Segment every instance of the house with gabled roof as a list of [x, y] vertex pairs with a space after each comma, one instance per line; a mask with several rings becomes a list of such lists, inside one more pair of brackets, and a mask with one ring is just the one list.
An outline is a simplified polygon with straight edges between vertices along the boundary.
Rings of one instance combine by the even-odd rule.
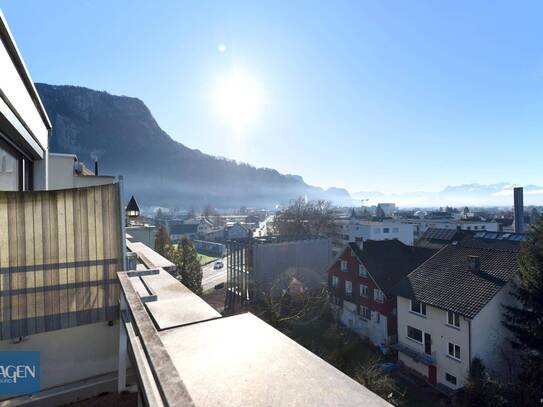
[[397, 239], [377, 241], [369, 240], [349, 243], [336, 258], [328, 270], [328, 275], [332, 306], [336, 312], [340, 321], [361, 336], [366, 337], [374, 344], [384, 346], [395, 342], [397, 326], [396, 315], [396, 297], [390, 293], [390, 289], [397, 283], [437, 251], [431, 249], [414, 247], [406, 245]]
[[469, 239], [460, 244], [446, 246], [400, 281], [391, 291], [397, 295], [398, 341], [396, 345], [400, 362], [410, 369], [426, 378], [429, 383], [448, 391], [453, 391], [463, 387], [469, 374], [471, 364], [474, 358], [480, 359], [491, 374], [498, 376], [507, 374], [515, 355], [510, 343], [511, 334], [503, 324], [504, 306], [514, 304], [512, 282], [518, 271], [518, 261], [519, 241], [491, 241], [487, 239]]

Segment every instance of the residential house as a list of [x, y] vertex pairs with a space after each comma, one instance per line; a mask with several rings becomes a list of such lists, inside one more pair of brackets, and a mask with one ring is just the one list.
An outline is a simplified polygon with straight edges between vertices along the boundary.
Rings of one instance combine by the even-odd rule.
[[488, 372], [499, 375], [506, 373], [509, 360], [513, 355], [509, 340], [510, 334], [503, 324], [504, 305], [513, 304], [515, 299], [511, 296], [513, 278], [518, 272], [518, 241], [494, 241], [482, 238], [475, 238], [460, 244], [446, 246], [403, 279], [391, 290], [397, 295], [398, 341], [399, 360], [406, 366], [426, 378], [430, 384], [453, 390], [461, 388], [468, 377], [472, 360], [477, 357], [484, 363]]
[[375, 221], [363, 220], [353, 218], [342, 225], [342, 229], [341, 231], [343, 243], [347, 244], [354, 241], [358, 238], [362, 238], [364, 240], [389, 240], [396, 239], [407, 245], [412, 245], [414, 240], [413, 239], [414, 234], [413, 225], [406, 223], [402, 223], [398, 221], [392, 220]]
[[251, 237], [251, 232], [249, 228], [245, 226], [238, 222], [229, 225], [224, 229], [225, 239], [227, 240], [246, 239]]
[[369, 338], [371, 342], [377, 345], [387, 345], [396, 341], [397, 330], [396, 311], [396, 297], [390, 293], [389, 289], [435, 253], [435, 250], [409, 246], [395, 239], [379, 241], [357, 241], [346, 246], [328, 270], [328, 278], [331, 295], [331, 300], [341, 322], [360, 335]]
[[173, 241], [177, 241], [184, 237], [192, 240], [197, 239], [203, 237], [211, 232], [213, 227], [210, 221], [204, 218], [199, 219], [192, 219], [185, 221], [181, 223], [174, 222], [170, 222], [169, 228], [170, 238]]

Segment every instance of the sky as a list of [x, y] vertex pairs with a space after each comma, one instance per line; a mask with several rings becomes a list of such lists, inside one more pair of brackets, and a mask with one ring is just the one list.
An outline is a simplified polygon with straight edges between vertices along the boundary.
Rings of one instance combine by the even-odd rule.
[[543, 163], [543, 1], [474, 1], [295, 1], [249, 2], [102, 0], [0, 0], [0, 4], [33, 78], [36, 82], [77, 85], [138, 98], [144, 101], [161, 127], [173, 138], [191, 148], [300, 176], [311, 185], [343, 187], [351, 191], [380, 191], [390, 193], [413, 191], [438, 191], [449, 185], [504, 182], [542, 185]]

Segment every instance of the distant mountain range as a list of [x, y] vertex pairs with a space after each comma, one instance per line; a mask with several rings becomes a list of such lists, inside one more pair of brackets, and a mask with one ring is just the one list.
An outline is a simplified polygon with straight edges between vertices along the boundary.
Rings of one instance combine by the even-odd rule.
[[[363, 191], [351, 194], [354, 200], [368, 205], [375, 204], [379, 202], [393, 202], [400, 206], [407, 207], [420, 207], [461, 206], [467, 205], [476, 206], [513, 206], [513, 189], [516, 185], [510, 183], [502, 182], [498, 183], [485, 185], [481, 184], [467, 184], [456, 186], [448, 186], [439, 192], [411, 192], [392, 194], [388, 194], [372, 191]], [[525, 205], [543, 205], [543, 187], [535, 185], [524, 186], [524, 201]]]
[[[292, 199], [302, 196], [311, 199], [328, 199], [339, 205], [350, 206], [369, 205], [381, 202], [393, 202], [402, 207], [427, 207], [475, 205], [480, 206], [512, 206], [512, 184], [503, 182], [489, 185], [471, 184], [447, 187], [439, 192], [414, 192], [391, 194], [372, 191], [364, 191], [350, 194], [347, 190], [339, 188], [324, 189], [306, 184], [301, 176], [280, 173], [271, 168], [256, 168], [248, 164], [209, 155], [188, 147], [174, 140], [161, 129], [144, 103], [137, 98], [118, 96], [82, 87], [48, 85], [37, 82], [36, 86], [53, 125], [53, 135], [50, 141], [50, 152], [74, 153], [92, 169], [94, 160], [98, 159], [101, 173], [111, 175], [124, 174], [126, 199], [133, 193], [144, 206], [202, 207], [208, 204], [220, 208], [233, 208], [244, 206], [269, 208], [286, 204]], [[543, 205], [543, 187], [529, 184], [525, 189], [525, 204]]]
[[211, 156], [177, 142], [161, 129], [144, 103], [137, 98], [118, 96], [82, 87], [68, 86], [59, 86], [37, 83], [37, 88], [53, 125], [53, 135], [50, 141], [50, 152], [75, 154], [90, 168], [94, 168], [93, 160], [98, 159], [101, 173], [111, 175], [124, 174], [126, 198], [134, 193], [143, 206], [203, 207], [208, 204], [220, 208], [234, 208], [242, 206], [251, 206], [271, 208], [278, 204], [283, 205], [300, 196], [331, 200], [337, 204], [350, 204], [350, 195], [345, 189], [331, 188], [327, 190], [306, 184], [301, 176], [280, 173], [274, 169], [254, 167], [248, 164]]

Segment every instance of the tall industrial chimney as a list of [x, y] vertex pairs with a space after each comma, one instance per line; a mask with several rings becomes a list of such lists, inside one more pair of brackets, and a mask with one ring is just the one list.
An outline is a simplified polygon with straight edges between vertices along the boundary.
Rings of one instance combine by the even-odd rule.
[[99, 166], [98, 164], [98, 160], [96, 160], [94, 161], [95, 167], [95, 176], [98, 176], [99, 175], [98, 170]]
[[514, 190], [514, 229], [516, 233], [524, 233], [524, 217], [523, 194], [523, 187], [515, 187]]

